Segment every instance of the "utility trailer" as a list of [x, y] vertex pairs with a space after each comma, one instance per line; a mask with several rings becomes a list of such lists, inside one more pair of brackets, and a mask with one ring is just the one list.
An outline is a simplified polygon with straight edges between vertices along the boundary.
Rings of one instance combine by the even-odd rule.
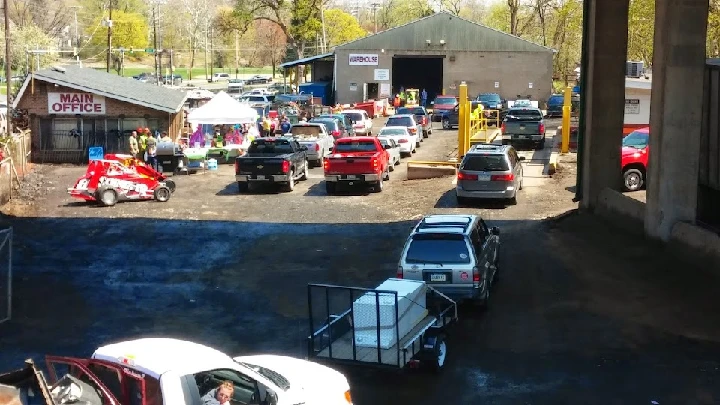
[[308, 284], [309, 329], [312, 333], [308, 338], [308, 359], [319, 362], [373, 366], [398, 369], [423, 367], [439, 372], [445, 365], [447, 346], [445, 339], [447, 329], [458, 320], [457, 303], [420, 280], [388, 279], [375, 289], [323, 284]]

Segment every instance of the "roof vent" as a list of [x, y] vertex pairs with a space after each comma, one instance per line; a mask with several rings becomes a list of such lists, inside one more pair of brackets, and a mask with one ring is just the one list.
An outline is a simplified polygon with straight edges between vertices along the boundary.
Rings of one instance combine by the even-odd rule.
[[51, 69], [58, 72], [63, 73], [67, 72], [66, 71], [66, 69], [62, 67], [58, 66], [52, 66]]

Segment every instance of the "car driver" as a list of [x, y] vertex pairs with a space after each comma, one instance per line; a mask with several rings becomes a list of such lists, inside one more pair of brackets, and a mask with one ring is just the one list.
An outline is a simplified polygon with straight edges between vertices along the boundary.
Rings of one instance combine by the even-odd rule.
[[224, 381], [216, 388], [211, 390], [201, 398], [203, 405], [229, 405], [231, 399], [233, 395], [234, 389], [233, 383], [229, 381]]

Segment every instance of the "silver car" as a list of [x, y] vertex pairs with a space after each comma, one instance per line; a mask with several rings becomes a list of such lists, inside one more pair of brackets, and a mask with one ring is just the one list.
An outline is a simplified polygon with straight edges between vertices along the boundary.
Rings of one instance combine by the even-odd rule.
[[509, 200], [513, 204], [517, 203], [517, 191], [522, 190], [523, 182], [523, 169], [522, 162], [526, 158], [518, 156], [517, 151], [510, 145], [477, 144], [472, 147], [464, 157], [458, 170], [456, 190], [456, 196], [459, 204], [467, 203], [472, 199], [502, 199]]
[[398, 266], [397, 277], [412, 280], [422, 280], [444, 294], [457, 301], [470, 300], [476, 301], [485, 307], [488, 303], [491, 285], [499, 278], [499, 231], [497, 227], [489, 228], [478, 215], [430, 215], [424, 217], [413, 230], [404, 246]]

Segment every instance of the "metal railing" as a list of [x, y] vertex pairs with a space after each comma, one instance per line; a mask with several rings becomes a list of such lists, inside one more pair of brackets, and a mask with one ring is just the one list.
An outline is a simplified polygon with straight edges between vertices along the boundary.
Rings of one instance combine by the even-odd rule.
[[105, 131], [87, 131], [84, 133], [72, 130], [70, 131], [42, 131], [40, 134], [40, 140], [39, 147], [33, 157], [33, 161], [40, 163], [83, 163], [87, 161], [88, 155], [88, 148], [93, 147], [103, 147], [105, 153], [119, 153], [126, 152], [129, 133], [125, 134], [117, 130]]

